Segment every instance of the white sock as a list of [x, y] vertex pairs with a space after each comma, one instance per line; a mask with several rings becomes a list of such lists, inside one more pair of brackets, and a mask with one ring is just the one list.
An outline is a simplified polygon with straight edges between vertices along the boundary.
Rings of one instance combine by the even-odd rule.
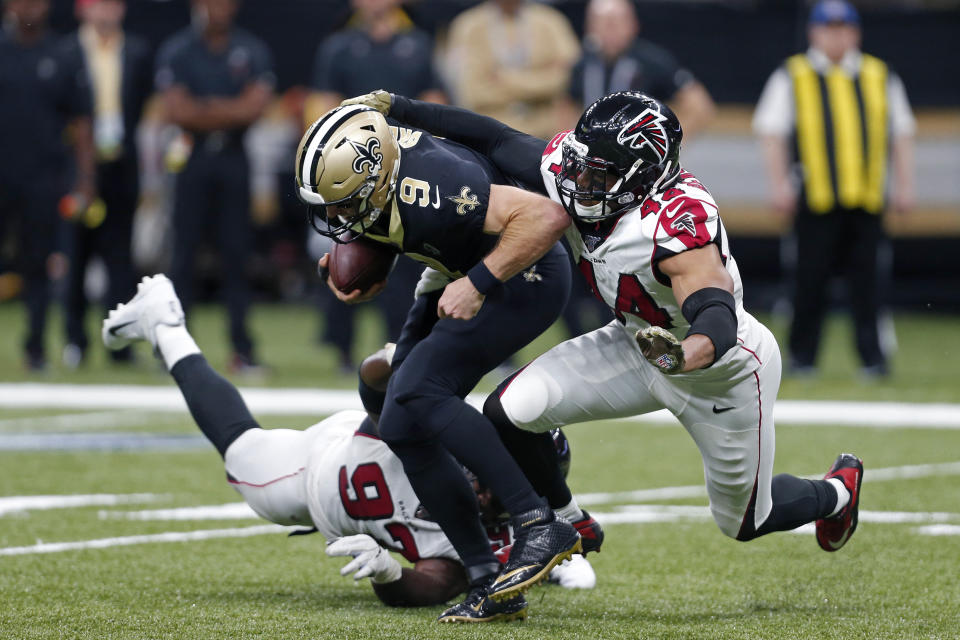
[[172, 326], [160, 324], [156, 328], [156, 346], [162, 357], [169, 372], [182, 358], [202, 352], [183, 324]]
[[832, 517], [836, 515], [849, 503], [851, 496], [849, 491], [840, 479], [836, 478], [831, 478], [826, 481], [835, 488], [838, 498], [837, 504], [834, 510], [827, 517]]
[[563, 507], [555, 510], [555, 513], [572, 523], [583, 519], [583, 512], [579, 507], [574, 497], [570, 503]]

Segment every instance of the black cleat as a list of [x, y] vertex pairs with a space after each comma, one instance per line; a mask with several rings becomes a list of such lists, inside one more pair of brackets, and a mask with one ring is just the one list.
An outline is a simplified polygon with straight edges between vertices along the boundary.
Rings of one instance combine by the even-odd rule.
[[815, 525], [817, 541], [821, 548], [831, 553], [842, 548], [856, 530], [858, 522], [859, 500], [863, 474], [863, 465], [862, 460], [851, 454], [840, 454], [829, 471], [825, 476], [825, 480], [835, 478], [839, 479], [850, 493], [850, 498], [848, 503], [839, 513], [832, 517], [817, 520]]
[[488, 597], [488, 590], [494, 578], [492, 575], [489, 579], [472, 587], [469, 591], [464, 601], [444, 611], [438, 618], [438, 622], [445, 623], [480, 623], [485, 622], [521, 620], [525, 619], [527, 615], [527, 603], [522, 594], [501, 602], [497, 602]]
[[582, 551], [581, 537], [573, 525], [558, 516], [548, 507], [542, 507], [513, 516], [512, 522], [515, 539], [509, 560], [490, 588], [489, 597], [499, 601], [508, 600], [524, 592], [547, 577], [551, 569], [572, 555]]
[[585, 557], [588, 552], [599, 552], [604, 539], [604, 532], [600, 525], [586, 510], [582, 510], [582, 519], [572, 523], [574, 527], [581, 536], [582, 552]]

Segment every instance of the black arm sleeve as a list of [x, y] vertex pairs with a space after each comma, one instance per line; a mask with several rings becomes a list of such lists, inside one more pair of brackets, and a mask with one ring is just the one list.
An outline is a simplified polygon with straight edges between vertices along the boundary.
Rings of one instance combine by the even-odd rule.
[[540, 159], [548, 142], [516, 130], [494, 119], [460, 108], [418, 101], [394, 94], [389, 116], [394, 119], [464, 145], [488, 157], [500, 172], [523, 188], [543, 194], [545, 190], [540, 170]]

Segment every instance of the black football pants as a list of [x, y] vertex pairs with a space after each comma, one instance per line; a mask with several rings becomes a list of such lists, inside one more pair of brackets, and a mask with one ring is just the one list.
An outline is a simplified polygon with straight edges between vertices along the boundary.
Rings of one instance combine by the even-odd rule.
[[234, 350], [240, 355], [251, 356], [252, 343], [246, 327], [246, 318], [250, 300], [248, 267], [252, 245], [252, 223], [250, 217], [250, 194], [249, 167], [244, 149], [238, 144], [210, 152], [198, 143], [183, 171], [177, 175], [173, 216], [174, 248], [170, 275], [185, 310], [193, 303], [194, 295], [195, 257], [206, 232], [212, 231], [222, 264], [222, 290], [228, 313], [230, 337]]
[[818, 216], [801, 210], [795, 220], [796, 255], [794, 301], [789, 340], [791, 363], [795, 366], [814, 366], [821, 336], [823, 322], [829, 301], [827, 294], [831, 276], [842, 275], [847, 279], [850, 307], [854, 322], [857, 349], [864, 366], [881, 366], [886, 364], [879, 337], [880, 273], [878, 266], [878, 250], [883, 240], [881, 216], [861, 211], [838, 211]]
[[520, 273], [487, 296], [477, 316], [468, 321], [437, 318], [436, 309], [442, 290], [419, 297], [411, 310], [395, 354], [394, 367], [379, 425], [380, 435], [402, 461], [406, 473], [419, 499], [445, 532], [474, 580], [498, 566], [480, 519], [474, 490], [464, 474], [462, 465], [473, 471], [484, 485], [489, 487], [511, 513], [518, 513], [544, 504], [500, 440], [490, 421], [463, 400], [481, 378], [552, 325], [566, 304], [570, 286], [570, 271], [564, 251], [558, 244], [528, 272]]
[[[84, 289], [85, 272], [91, 256], [98, 253], [103, 260], [108, 274], [108, 288], [103, 302], [106, 309], [110, 309], [132, 297], [134, 289], [134, 277], [131, 254], [133, 220], [139, 194], [138, 164], [135, 158], [124, 158], [115, 162], [100, 164], [97, 168], [98, 195], [103, 199], [107, 212], [101, 225], [92, 229], [80, 222], [69, 225], [66, 230], [67, 239], [66, 248], [70, 261], [65, 304], [67, 341], [86, 351], [88, 344], [84, 323], [87, 305]], [[110, 351], [110, 357], [116, 360], [130, 359], [130, 347], [117, 351]]]

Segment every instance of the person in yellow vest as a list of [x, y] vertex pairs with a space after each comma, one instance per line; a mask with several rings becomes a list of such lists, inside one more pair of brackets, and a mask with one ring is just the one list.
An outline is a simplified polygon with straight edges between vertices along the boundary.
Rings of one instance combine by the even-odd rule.
[[781, 215], [793, 216], [795, 243], [795, 277], [789, 342], [790, 370], [795, 375], [813, 375], [824, 315], [828, 304], [827, 286], [832, 275], [846, 275], [855, 328], [856, 344], [866, 377], [888, 375], [887, 346], [892, 342], [880, 328], [880, 281], [887, 268], [878, 266], [886, 254], [881, 215], [888, 205], [888, 179], [892, 182], [891, 205], [900, 214], [910, 209], [913, 202], [912, 158], [915, 123], [901, 79], [881, 60], [860, 51], [860, 18], [855, 8], [844, 0], [823, 0], [812, 7], [808, 28], [809, 49], [786, 60], [768, 79], [753, 117], [753, 129], [760, 137], [770, 182], [773, 208]]

